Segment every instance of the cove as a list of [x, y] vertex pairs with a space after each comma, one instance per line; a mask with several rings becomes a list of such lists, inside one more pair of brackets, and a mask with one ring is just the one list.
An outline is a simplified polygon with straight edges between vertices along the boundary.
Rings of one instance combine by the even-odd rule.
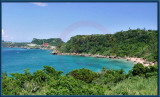
[[122, 68], [123, 68], [126, 73], [130, 70], [131, 70], [134, 64], [132, 63], [134, 62], [123, 60], [125, 59], [112, 59], [102, 58], [88, 57], [69, 55], [53, 55], [49, 54], [53, 51], [49, 50], [33, 49], [14, 48], [2, 48], [2, 56], [2, 72], [7, 72], [7, 74], [14, 73], [24, 73], [24, 69], [26, 69], [28, 68], [30, 73], [32, 73], [36, 71], [36, 70], [40, 70], [43, 69], [43, 66], [48, 65], [53, 67], [57, 70], [63, 71], [63, 74], [65, 74], [71, 71], [71, 70], [84, 68], [89, 69], [95, 72], [100, 72], [102, 69], [102, 67], [106, 67], [106, 69], [111, 69], [118, 70]]

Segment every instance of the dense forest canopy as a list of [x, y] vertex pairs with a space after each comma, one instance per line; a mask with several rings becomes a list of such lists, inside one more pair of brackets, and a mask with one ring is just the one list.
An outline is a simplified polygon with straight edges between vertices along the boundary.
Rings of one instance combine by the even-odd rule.
[[76, 35], [78, 36], [71, 37], [71, 39], [62, 45], [57, 49], [61, 51], [62, 52], [73, 53], [87, 53], [91, 54], [110, 55], [114, 55], [122, 57], [126, 56], [135, 57], [139, 57], [147, 59], [149, 61], [158, 61], [158, 31], [156, 30], [151, 30], [139, 29], [131, 30], [131, 29], [127, 31], [121, 31], [114, 34], [88, 35]]
[[31, 43], [39, 45], [42, 45], [43, 43], [47, 43], [51, 46], [58, 46], [56, 45], [60, 44], [64, 42], [59, 38], [55, 38], [45, 39], [41, 39], [33, 38], [32, 42]]

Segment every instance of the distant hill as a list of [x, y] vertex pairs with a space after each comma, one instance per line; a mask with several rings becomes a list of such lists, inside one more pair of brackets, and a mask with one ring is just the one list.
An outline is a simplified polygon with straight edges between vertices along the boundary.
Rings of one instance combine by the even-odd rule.
[[57, 46], [62, 43], [65, 43], [59, 38], [55, 38], [45, 39], [41, 39], [33, 38], [32, 42], [31, 43], [39, 45], [42, 45], [44, 43], [42, 42], [47, 43], [52, 46]]
[[118, 32], [114, 34], [90, 35], [78, 35], [73, 37], [68, 41], [60, 47], [61, 52], [76, 53], [88, 53], [93, 54], [110, 55], [114, 55], [122, 57], [127, 56], [134, 57], [138, 57], [145, 58], [149, 61], [158, 61], [158, 31], [154, 30], [148, 30], [142, 29], [144, 30], [138, 29], [133, 30], [129, 29], [131, 30]]
[[27, 42], [11, 42], [2, 40], [2, 47], [23, 47], [27, 45], [29, 43]]

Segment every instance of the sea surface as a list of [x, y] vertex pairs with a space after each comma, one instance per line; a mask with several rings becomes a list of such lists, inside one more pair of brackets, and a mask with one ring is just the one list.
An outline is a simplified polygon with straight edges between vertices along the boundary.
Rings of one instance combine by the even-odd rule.
[[102, 67], [106, 67], [106, 69], [111, 69], [118, 70], [122, 68], [123, 68], [126, 73], [130, 70], [131, 70], [133, 66], [133, 62], [128, 61], [121, 59], [109, 59], [103, 58], [85, 57], [81, 56], [65, 55], [53, 55], [49, 54], [53, 51], [49, 50], [33, 49], [11, 48], [2, 48], [2, 59], [1, 57], [2, 63], [2, 72], [7, 72], [7, 74], [14, 73], [24, 73], [24, 69], [29, 69], [29, 72], [33, 73], [34, 72], [37, 70], [42, 70], [44, 65], [48, 65], [53, 67], [57, 70], [63, 71], [63, 74], [65, 74], [69, 72], [74, 69], [77, 69], [86, 68], [96, 72], [100, 72], [102, 69]]

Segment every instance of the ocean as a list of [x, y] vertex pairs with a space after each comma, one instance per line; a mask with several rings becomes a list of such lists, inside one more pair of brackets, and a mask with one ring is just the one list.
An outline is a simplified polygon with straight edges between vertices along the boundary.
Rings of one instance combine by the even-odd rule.
[[106, 67], [106, 69], [111, 69], [118, 70], [122, 68], [123, 68], [126, 73], [130, 70], [131, 70], [134, 64], [132, 63], [134, 62], [123, 60], [125, 59], [110, 59], [104, 58], [86, 57], [81, 56], [65, 55], [53, 55], [49, 54], [53, 51], [49, 50], [33, 49], [14, 48], [2, 48], [2, 59], [1, 57], [2, 63], [2, 72], [4, 72], [6, 71], [8, 75], [11, 73], [24, 73], [24, 69], [29, 69], [29, 72], [32, 73], [36, 71], [36, 70], [40, 70], [43, 69], [43, 66], [48, 65], [53, 67], [58, 71], [63, 71], [63, 74], [65, 74], [71, 71], [71, 70], [84, 68], [89, 69], [95, 72], [100, 72], [102, 69], [102, 67]]

